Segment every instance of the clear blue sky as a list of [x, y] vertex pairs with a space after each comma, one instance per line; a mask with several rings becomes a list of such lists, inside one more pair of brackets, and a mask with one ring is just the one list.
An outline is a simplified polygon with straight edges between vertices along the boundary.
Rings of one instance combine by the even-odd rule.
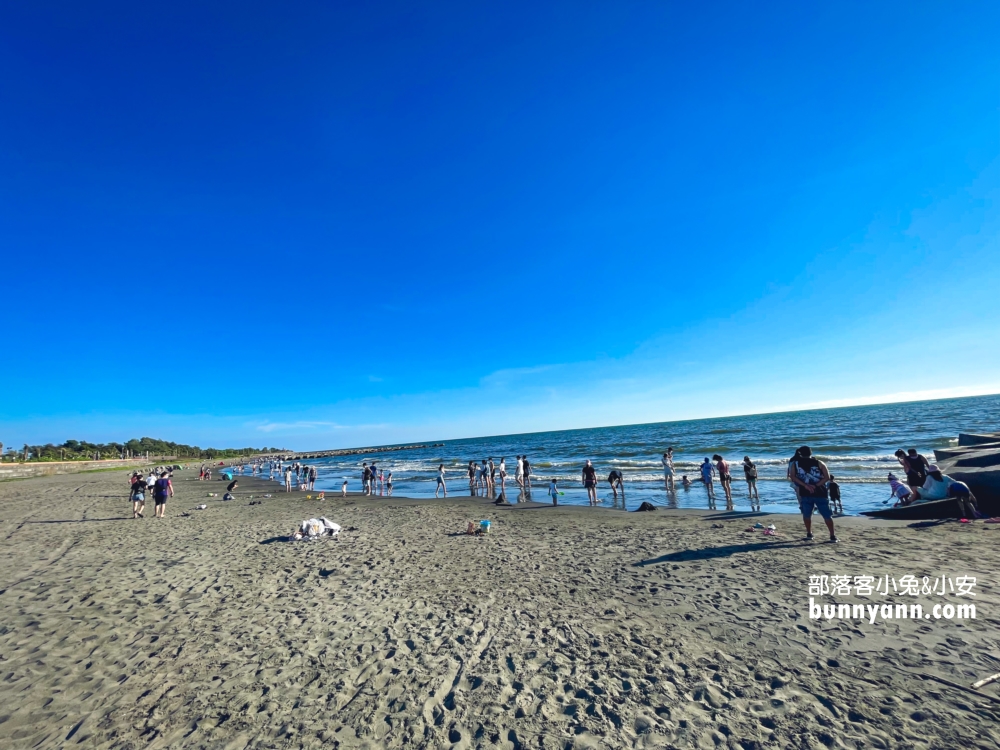
[[148, 436], [202, 444], [331, 447], [759, 412], [789, 407], [1000, 391], [1000, 3], [913, 3], [254, 3], [14, 2], [0, 8], [0, 296], [5, 326], [0, 351], [0, 441], [10, 444]]

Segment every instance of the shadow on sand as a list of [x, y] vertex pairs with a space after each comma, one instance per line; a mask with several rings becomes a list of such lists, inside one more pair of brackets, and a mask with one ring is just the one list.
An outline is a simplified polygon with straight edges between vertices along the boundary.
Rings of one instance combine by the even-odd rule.
[[287, 542], [289, 537], [286, 534], [281, 536], [277, 536], [266, 539], [259, 542], [260, 545], [272, 544], [278, 542]]
[[53, 524], [76, 523], [101, 522], [125, 520], [135, 520], [125, 516], [109, 518], [79, 519], [53, 520], [26, 521], [25, 524]]
[[652, 559], [645, 560], [632, 564], [639, 567], [670, 562], [675, 562], [724, 558], [734, 554], [780, 548], [800, 547], [812, 543], [803, 541], [786, 541], [782, 542], [759, 542], [744, 544], [737, 544], [718, 547], [711, 547], [695, 550], [683, 550], [665, 555]]
[[754, 518], [766, 516], [774, 514], [758, 511], [737, 511], [719, 511], [712, 514], [703, 516], [703, 520], [718, 520], [737, 519]]

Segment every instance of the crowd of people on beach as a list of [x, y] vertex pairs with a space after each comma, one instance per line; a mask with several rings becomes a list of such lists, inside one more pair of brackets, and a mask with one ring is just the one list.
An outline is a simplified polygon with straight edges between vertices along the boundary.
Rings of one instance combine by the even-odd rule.
[[[393, 486], [392, 471], [386, 473], [373, 462], [370, 466], [366, 462], [362, 464], [362, 478], [363, 494], [369, 496], [377, 495], [380, 496], [391, 496]], [[346, 495], [347, 491], [347, 481], [345, 480], [342, 489], [342, 495]]]
[[[915, 449], [897, 450], [895, 456], [905, 476], [905, 482], [889, 471], [890, 498], [895, 508], [946, 499], [955, 500], [963, 516], [981, 518], [975, 497], [967, 485], [944, 474]], [[788, 461], [786, 477], [793, 487], [804, 521], [807, 539], [813, 539], [812, 516], [818, 513], [823, 520], [832, 542], [837, 541], [833, 520], [835, 515], [844, 513], [840, 486], [824, 462], [815, 457], [808, 446], [801, 446]], [[220, 469], [224, 479], [230, 480], [224, 499], [230, 499], [238, 484], [237, 476], [248, 474], [283, 481], [285, 492], [315, 490], [317, 467], [279, 456], [268, 456], [239, 461]], [[155, 517], [163, 518], [167, 501], [174, 493], [171, 481], [171, 467], [157, 467], [146, 474], [136, 470], [130, 478], [130, 495], [133, 505], [133, 518], [144, 519], [145, 498], [152, 495], [155, 505]], [[506, 503], [508, 472], [506, 457], [469, 460], [466, 470], [470, 495], [494, 498], [498, 504]], [[701, 462], [696, 480], [704, 484], [709, 500], [709, 509], [715, 510], [716, 480], [720, 485], [728, 512], [734, 510], [732, 466], [723, 455], [716, 453]], [[367, 496], [393, 496], [393, 474], [372, 462], [363, 462], [361, 469], [362, 493]], [[669, 493], [690, 488], [694, 482], [686, 474], [677, 479], [672, 445], [661, 455], [664, 489]], [[514, 465], [514, 485], [518, 492], [518, 500], [531, 501], [532, 465], [527, 455], [516, 455]], [[751, 511], [760, 511], [757, 464], [747, 454], [740, 463]], [[590, 506], [600, 504], [598, 470], [590, 459], [581, 466], [580, 480]], [[625, 507], [625, 476], [619, 468], [611, 468], [606, 478], [614, 507]], [[557, 478], [550, 478], [546, 492], [547, 500], [556, 506], [564, 493]], [[445, 464], [437, 467], [435, 497], [448, 496]], [[213, 466], [203, 463], [198, 478], [204, 481], [212, 480]], [[340, 496], [348, 495], [348, 481], [345, 476]]]
[[[506, 494], [506, 480], [508, 475], [505, 456], [501, 458], [499, 463], [495, 463], [493, 457], [482, 459], [481, 465], [474, 461], [469, 461], [467, 469], [469, 488], [472, 493], [477, 495], [480, 490], [486, 493], [493, 492], [499, 485], [501, 496]], [[530, 490], [531, 484], [531, 465], [527, 456], [517, 455], [515, 459], [515, 485], [522, 490]], [[443, 466], [439, 467], [438, 486], [444, 486]]]

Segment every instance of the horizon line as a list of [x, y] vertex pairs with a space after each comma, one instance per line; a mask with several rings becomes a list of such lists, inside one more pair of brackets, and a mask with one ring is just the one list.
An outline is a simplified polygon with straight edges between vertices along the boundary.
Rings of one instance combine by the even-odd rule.
[[[342, 450], [349, 451], [403, 446], [414, 443], [443, 443], [494, 438], [527, 436], [551, 433], [668, 424], [771, 415], [827, 411], [844, 408], [870, 407], [894, 404], [923, 403], [938, 401], [1000, 396], [1000, 391], [992, 391], [956, 396], [910, 399], [904, 398], [876, 402], [860, 400], [854, 403], [817, 402], [796, 407], [788, 407], [758, 412], [720, 415], [692, 418], [618, 424], [610, 424], [550, 430], [541, 430], [526, 432], [504, 433], [493, 435], [479, 435], [456, 438], [427, 439], [385, 444], [334, 448], [321, 448], [290, 451], [294, 453], [303, 453]], [[821, 406], [815, 404], [830, 404]]]

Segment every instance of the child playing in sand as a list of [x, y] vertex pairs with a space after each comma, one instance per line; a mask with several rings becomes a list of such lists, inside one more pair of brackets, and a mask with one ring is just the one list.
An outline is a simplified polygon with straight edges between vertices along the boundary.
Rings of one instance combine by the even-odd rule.
[[553, 506], [558, 506], [558, 496], [559, 494], [557, 486], [557, 479], [552, 479], [547, 493], [551, 496]]

